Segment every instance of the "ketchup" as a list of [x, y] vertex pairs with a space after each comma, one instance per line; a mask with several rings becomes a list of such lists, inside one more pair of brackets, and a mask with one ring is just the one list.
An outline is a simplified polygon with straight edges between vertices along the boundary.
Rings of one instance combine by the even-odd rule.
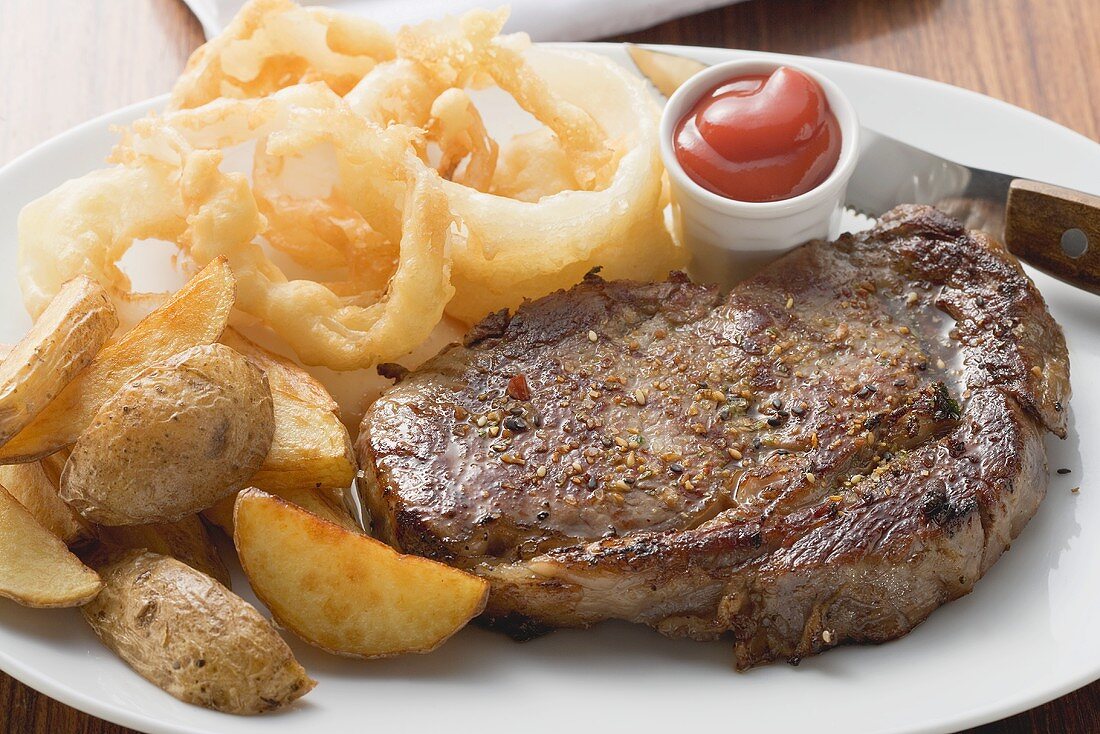
[[781, 66], [769, 75], [746, 75], [727, 80], [706, 93], [678, 124], [673, 141], [677, 158], [688, 175], [699, 185], [726, 198], [749, 202], [769, 202], [791, 198], [812, 190], [828, 177], [838, 162], [841, 145], [840, 126], [820, 86], [803, 72]]

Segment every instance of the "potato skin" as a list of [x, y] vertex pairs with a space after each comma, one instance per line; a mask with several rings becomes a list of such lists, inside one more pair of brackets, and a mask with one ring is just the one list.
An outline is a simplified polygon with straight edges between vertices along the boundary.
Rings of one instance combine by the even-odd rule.
[[274, 417], [270, 389], [263, 373], [228, 346], [214, 344], [190, 348], [162, 364], [144, 370], [104, 403], [90, 426], [76, 442], [61, 477], [61, 497], [85, 517], [104, 526], [174, 522], [209, 507], [240, 489], [264, 462], [274, 435]]
[[217, 257], [163, 304], [131, 329], [103, 348], [25, 428], [0, 447], [0, 463], [17, 463], [41, 459], [73, 444], [89, 425], [105, 401], [144, 369], [156, 365], [193, 346], [215, 342], [224, 330], [235, 299], [235, 279], [225, 257]]
[[127, 552], [99, 568], [105, 584], [98, 596], [83, 608], [83, 614], [103, 643], [146, 679], [182, 701], [233, 714], [254, 714], [281, 708], [309, 692], [315, 685], [295, 658], [288, 645], [258, 611], [211, 578], [174, 559], [146, 552]]
[[172, 557], [201, 572], [214, 578], [228, 589], [232, 589], [231, 576], [221, 557], [215, 544], [201, 519], [197, 516], [191, 516], [173, 523], [160, 523], [144, 525], [114, 526], [99, 526], [98, 531], [100, 542], [124, 550], [143, 550]]
[[41, 315], [24, 339], [0, 363], [0, 444], [5, 443], [30, 423], [101, 350], [119, 324], [114, 309], [104, 288], [86, 276], [79, 276], [64, 284], [57, 295]]

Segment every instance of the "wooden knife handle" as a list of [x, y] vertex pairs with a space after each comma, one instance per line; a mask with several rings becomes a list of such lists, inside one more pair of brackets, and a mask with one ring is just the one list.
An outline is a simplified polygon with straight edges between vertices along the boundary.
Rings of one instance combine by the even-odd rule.
[[1018, 178], [1011, 183], [1006, 212], [1005, 243], [1010, 251], [1033, 266], [1061, 280], [1096, 294], [1100, 294], [1100, 197], [1048, 184]]

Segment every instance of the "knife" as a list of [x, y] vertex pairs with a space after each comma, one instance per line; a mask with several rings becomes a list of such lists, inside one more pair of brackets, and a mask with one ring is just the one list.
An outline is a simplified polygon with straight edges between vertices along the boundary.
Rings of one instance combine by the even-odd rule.
[[[874, 219], [901, 203], [930, 204], [961, 220], [970, 229], [981, 229], [1002, 240], [1013, 254], [1045, 273], [1084, 290], [1100, 295], [1100, 197], [1051, 184], [968, 166], [951, 161], [864, 127], [859, 160], [848, 186], [845, 206]], [[707, 65], [692, 59], [625, 43], [628, 52], [636, 66], [666, 99], [685, 81]]]

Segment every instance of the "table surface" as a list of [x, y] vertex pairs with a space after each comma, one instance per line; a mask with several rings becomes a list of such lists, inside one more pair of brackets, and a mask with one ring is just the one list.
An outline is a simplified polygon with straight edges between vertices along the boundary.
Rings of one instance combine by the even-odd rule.
[[[1097, 140], [1100, 134], [1100, 77], [1093, 72], [1100, 62], [1100, 34], [1088, 30], [1100, 27], [1100, 3], [1095, 0], [750, 0], [742, 4], [678, 20], [615, 40], [743, 48], [827, 57], [894, 69], [947, 82], [992, 95], [1050, 118]], [[199, 25], [179, 0], [0, 0], [0, 164], [75, 124], [127, 104], [167, 91], [192, 50], [203, 41]], [[100, 721], [58, 703], [0, 673], [0, 730], [14, 734], [123, 734], [130, 730]], [[1100, 682], [1013, 718], [971, 730], [968, 734], [1094, 734], [1100, 730]]]

